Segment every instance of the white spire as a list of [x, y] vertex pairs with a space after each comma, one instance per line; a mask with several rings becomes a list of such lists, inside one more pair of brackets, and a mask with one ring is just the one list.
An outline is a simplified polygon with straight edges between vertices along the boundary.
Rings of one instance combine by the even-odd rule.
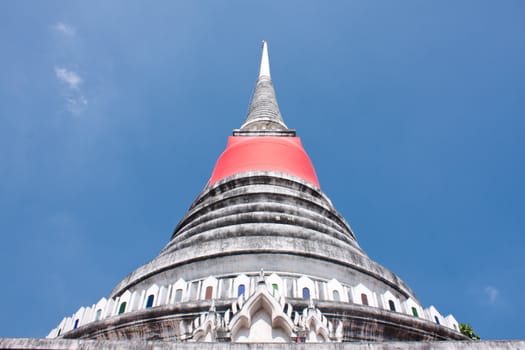
[[271, 77], [270, 75], [270, 71], [269, 60], [267, 44], [266, 40], [263, 40], [262, 45], [263, 43], [263, 47], [261, 60], [259, 77], [264, 76]]
[[[262, 41], [262, 54], [259, 74], [250, 104], [248, 114], [244, 123], [241, 127], [239, 132], [256, 133], [260, 132], [262, 134], [268, 133], [273, 134], [278, 134], [282, 132], [284, 136], [295, 136], [295, 131], [287, 128], [280, 113], [270, 74], [267, 41]], [[234, 134], [236, 137], [236, 130]]]

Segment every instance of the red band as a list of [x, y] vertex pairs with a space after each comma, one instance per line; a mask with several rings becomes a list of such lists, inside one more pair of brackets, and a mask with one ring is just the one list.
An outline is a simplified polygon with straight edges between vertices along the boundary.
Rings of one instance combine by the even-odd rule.
[[229, 136], [228, 143], [226, 149], [219, 158], [216, 164], [208, 185], [212, 185], [218, 181], [226, 177], [244, 172], [257, 171], [273, 171], [280, 172], [296, 176], [320, 188], [315, 170], [298, 137], [271, 137]]

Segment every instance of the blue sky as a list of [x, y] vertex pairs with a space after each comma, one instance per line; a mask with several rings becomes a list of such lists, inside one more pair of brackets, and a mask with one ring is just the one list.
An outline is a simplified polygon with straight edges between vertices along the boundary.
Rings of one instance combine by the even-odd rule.
[[355, 231], [360, 244], [371, 257], [397, 274], [413, 289], [424, 306], [434, 305], [445, 315], [453, 313], [460, 322], [469, 322], [484, 339], [523, 338], [524, 289], [525, 107], [525, 1], [410, 1], [278, 1], [258, 2], [236, 1], [82, 1], [0, 1], [0, 166], [1, 298], [0, 337], [43, 337], [65, 316], [108, 295], [118, 280], [154, 257], [168, 240], [176, 224], [203, 187], [232, 130], [243, 122], [258, 71], [261, 39], [268, 39], [273, 79], [282, 113], [288, 125], [296, 129], [316, 168], [322, 188]]

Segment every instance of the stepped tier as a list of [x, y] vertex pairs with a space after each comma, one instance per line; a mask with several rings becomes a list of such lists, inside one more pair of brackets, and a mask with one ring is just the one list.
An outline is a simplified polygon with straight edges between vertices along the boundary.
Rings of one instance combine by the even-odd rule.
[[[370, 259], [360, 248], [350, 227], [322, 191], [300, 178], [273, 172], [250, 172], [229, 177], [206, 189], [195, 201], [177, 227], [170, 241], [156, 259], [138, 269], [128, 276], [114, 289], [112, 296], [118, 296], [126, 290], [132, 290], [153, 284], [165, 284], [182, 276], [186, 279], [194, 279], [210, 276], [263, 270], [312, 275], [329, 279], [335, 278], [342, 282], [351, 284], [358, 280], [386, 288], [407, 298], [414, 296], [411, 290], [393, 273]], [[238, 270], [242, 263], [242, 271]]]

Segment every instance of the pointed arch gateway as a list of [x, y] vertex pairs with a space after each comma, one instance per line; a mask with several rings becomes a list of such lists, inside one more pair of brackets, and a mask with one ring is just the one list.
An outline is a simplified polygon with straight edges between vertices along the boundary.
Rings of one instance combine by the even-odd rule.
[[267, 287], [263, 285], [258, 288], [257, 292], [250, 297], [243, 306], [241, 310], [233, 317], [230, 323], [231, 335], [232, 342], [245, 343], [265, 342], [266, 343], [283, 343], [290, 342], [295, 335], [293, 322], [289, 316], [284, 312], [282, 305], [268, 292]]
[[317, 343], [322, 342], [330, 342], [330, 332], [327, 323], [326, 318], [322, 317], [321, 311], [310, 306], [307, 312], [307, 316], [305, 322], [306, 334], [307, 336], [305, 340], [307, 342], [313, 342]]

